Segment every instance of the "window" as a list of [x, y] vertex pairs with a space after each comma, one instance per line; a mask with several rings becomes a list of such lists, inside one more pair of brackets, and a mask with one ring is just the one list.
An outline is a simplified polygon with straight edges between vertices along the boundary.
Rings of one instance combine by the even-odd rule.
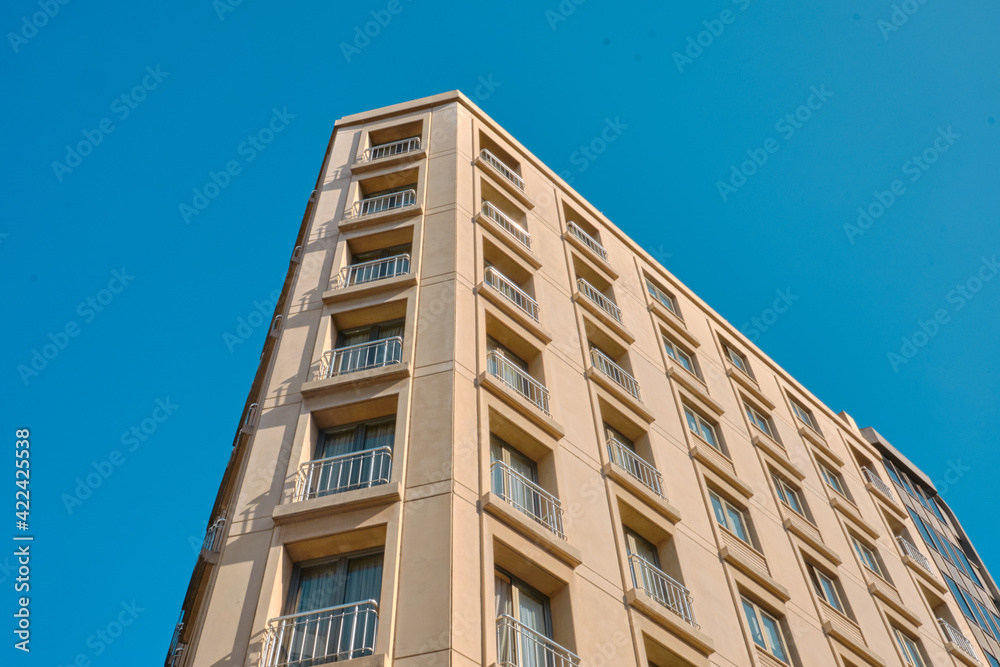
[[[401, 342], [405, 324], [402, 319], [338, 332], [336, 348], [341, 352], [336, 356], [334, 374], [342, 374], [400, 362], [402, 353]], [[373, 344], [381, 341], [388, 341], [392, 339], [399, 339], [398, 343]], [[346, 351], [341, 348], [351, 348]]]
[[919, 648], [914, 640], [897, 628], [893, 627], [893, 633], [902, 652], [906, 663], [910, 667], [925, 667]]
[[765, 416], [749, 404], [744, 402], [745, 411], [752, 424], [774, 440], [775, 436], [771, 424], [770, 418]]
[[941, 522], [947, 524], [947, 522], [940, 508], [939, 503], [935, 498], [930, 498], [929, 501], [931, 508], [933, 512]]
[[713, 447], [721, 452], [722, 448], [719, 440], [717, 436], [715, 426], [690, 409], [685, 406], [684, 410], [688, 427], [694, 433], [706, 441]]
[[633, 557], [639, 559], [656, 570], [660, 570], [660, 562], [657, 549], [653, 544], [630, 529], [625, 528], [626, 547], [634, 586], [648, 592], [655, 597], [663, 598], [664, 587], [662, 579], [658, 577], [656, 572], [640, 563], [633, 563]]
[[991, 619], [990, 614], [984, 605], [977, 600], [974, 600], [976, 606], [975, 609], [980, 625], [986, 633], [1000, 640], [1000, 631], [991, 624]]
[[818, 426], [812, 413], [808, 408], [806, 408], [794, 399], [789, 399], [795, 416], [814, 431], [818, 433], [820, 432]]
[[[495, 603], [498, 617], [506, 616], [512, 619], [515, 623], [547, 638], [552, 638], [552, 626], [549, 599], [544, 595], [521, 581], [501, 570], [497, 569], [495, 573]], [[509, 632], [498, 632], [498, 663], [503, 664], [531, 665], [545, 665], [542, 646], [531, 640], [525, 633], [516, 631], [512, 628]]]
[[965, 616], [974, 623], [979, 624], [973, 611], [966, 593], [958, 587], [954, 580], [947, 575], [944, 576], [954, 598]]
[[894, 466], [886, 458], [883, 461], [887, 473], [894, 483], [901, 487], [903, 486], [903, 482], [897, 473]]
[[789, 661], [782, 632], [778, 620], [761, 609], [747, 598], [743, 597], [742, 602], [743, 609], [750, 631], [751, 636], [755, 644], [776, 658], [787, 664]]
[[833, 471], [824, 464], [822, 463], [818, 463], [823, 478], [826, 484], [836, 491], [839, 494], [846, 497], [843, 481], [839, 473]]
[[667, 355], [672, 359], [678, 363], [695, 376], [699, 376], [693, 357], [685, 350], [664, 336], [663, 341]]
[[885, 577], [878, 556], [874, 550], [856, 538], [852, 536], [852, 541], [856, 552], [864, 565], [884, 579]]
[[675, 299], [655, 285], [648, 277], [646, 280], [647, 290], [652, 297], [670, 311], [679, 317], [680, 315]]
[[984, 651], [986, 655], [990, 667], [1000, 667], [1000, 663], [993, 655], [988, 652]]
[[750, 371], [749, 364], [745, 356], [724, 343], [723, 348], [726, 356], [738, 369], [751, 378], [753, 377]]
[[928, 531], [932, 538], [937, 543], [938, 550], [947, 561], [954, 563], [955, 559], [950, 550], [950, 543], [937, 531], [935, 529], [924, 522], [925, 527]]
[[786, 482], [785, 480], [777, 475], [772, 475], [776, 490], [780, 500], [798, 514], [805, 517], [804, 506], [799, 495], [799, 491]]
[[750, 544], [750, 539], [745, 516], [743, 511], [722, 498], [713, 491], [709, 491], [710, 498], [716, 519], [720, 526], [724, 527], [734, 534], [745, 543]]
[[911, 509], [907, 508], [908, 513], [916, 526], [925, 544], [935, 551], [939, 550], [930, 532], [929, 528], [919, 516]]
[[994, 631], [994, 636], [1000, 640], [1000, 618], [995, 614], [991, 612], [988, 612], [987, 617]]
[[846, 612], [842, 602], [834, 579], [814, 566], [810, 565], [809, 568], [810, 577], [817, 593], [824, 601], [839, 612], [846, 614]]
[[320, 497], [336, 493], [388, 483], [390, 474], [396, 423], [394, 416], [335, 428], [323, 431], [316, 451], [315, 464], [310, 470], [306, 492], [307, 498]]
[[976, 571], [976, 569], [968, 559], [964, 551], [961, 547], [955, 545], [951, 545], [954, 554], [960, 563], [962, 567], [976, 585], [982, 587], [982, 584]]
[[538, 482], [537, 467], [536, 463], [506, 442], [491, 433], [491, 480], [493, 492], [522, 512], [537, 518], [543, 516], [542, 496], [536, 491]]

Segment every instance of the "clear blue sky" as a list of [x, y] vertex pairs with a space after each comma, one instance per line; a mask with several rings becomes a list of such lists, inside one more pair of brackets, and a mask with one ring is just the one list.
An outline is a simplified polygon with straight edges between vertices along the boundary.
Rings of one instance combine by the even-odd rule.
[[[260, 0], [157, 3], [71, 1], [27, 29], [40, 4], [11, 0], [1, 9], [0, 82], [5, 93], [5, 193], [0, 203], [0, 267], [6, 300], [3, 430], [10, 478], [15, 427], [32, 428], [32, 488], [34, 664], [64, 665], [82, 653], [96, 665], [155, 664], [163, 658], [195, 558], [188, 537], [201, 537], [261, 349], [263, 328], [230, 350], [223, 339], [282, 283], [298, 224], [337, 117], [455, 88], [478, 98], [482, 107], [551, 167], [569, 173], [576, 188], [737, 327], [763, 315], [782, 289], [799, 299], [756, 337], [760, 346], [828, 404], [878, 429], [935, 480], [954, 464], [965, 470], [945, 491], [988, 563], [1000, 569], [995, 513], [998, 435], [1000, 278], [976, 284], [982, 261], [1000, 253], [999, 5], [985, 0], [927, 1], [896, 27], [891, 2], [796, 3], [781, 9], [756, 0], [645, 4], [565, 1], [545, 3], [453, 3], [400, 0], [398, 13], [357, 53], [341, 47], [389, 1], [269, 3]], [[232, 159], [242, 171], [187, 225], [178, 208]], [[75, 332], [42, 371], [23, 382], [16, 369], [68, 326]], [[97, 465], [113, 472], [70, 514], [61, 500]], [[936, 313], [943, 323], [906, 364], [888, 359]], [[270, 122], [274, 109], [294, 116], [262, 151], [240, 144]], [[608, 119], [621, 124], [621, 135], [592, 160], [577, 151], [598, 136]], [[95, 634], [135, 600], [135, 620], [110, 645]], [[122, 440], [122, 434], [154, 416], [166, 417], [144, 441]], [[111, 129], [79, 162], [65, 148]], [[730, 169], [755, 156], [762, 163], [743, 183]], [[0, 586], [0, 609], [14, 609], [9, 577]], [[859, 206], [880, 215], [856, 230]], [[2, 656], [13, 656], [6, 621]]]

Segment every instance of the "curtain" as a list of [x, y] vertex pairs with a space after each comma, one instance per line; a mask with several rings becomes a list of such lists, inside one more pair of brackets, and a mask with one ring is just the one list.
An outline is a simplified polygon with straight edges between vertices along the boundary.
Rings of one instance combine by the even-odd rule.
[[[350, 470], [350, 462], [344, 460], [323, 464], [318, 473], [313, 475], [312, 495], [320, 496], [337, 491], [349, 480], [346, 479]], [[320, 458], [327, 458], [351, 453], [354, 449], [357, 432], [356, 426], [348, 428], [325, 432]]]

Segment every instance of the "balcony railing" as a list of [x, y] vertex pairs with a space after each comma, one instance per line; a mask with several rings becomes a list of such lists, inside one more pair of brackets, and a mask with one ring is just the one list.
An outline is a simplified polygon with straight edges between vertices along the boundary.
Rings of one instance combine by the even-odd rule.
[[487, 201], [483, 201], [482, 206], [482, 214], [486, 217], [490, 219], [527, 249], [531, 250], [531, 238], [529, 233], [521, 226], [499, 210], [496, 206]]
[[647, 462], [626, 446], [614, 438], [609, 438], [607, 444], [610, 459], [613, 464], [622, 469], [657, 495], [663, 498], [662, 485], [662, 476], [656, 468]]
[[481, 158], [516, 187], [523, 192], [525, 188], [523, 179], [498, 158], [486, 149], [482, 149], [481, 154]]
[[382, 367], [400, 362], [402, 358], [402, 337], [397, 336], [370, 342], [362, 343], [327, 351], [323, 356], [321, 362], [319, 379], [325, 379], [360, 371]]
[[897, 536], [897, 541], [903, 552], [923, 567], [927, 572], [932, 573], [933, 572], [930, 562], [924, 554], [914, 545], [901, 536]]
[[497, 620], [497, 667], [578, 667], [581, 661], [576, 654], [558, 644], [551, 639], [525, 625], [508, 615], [500, 615]]
[[972, 642], [966, 637], [956, 628], [949, 623], [945, 619], [937, 618], [938, 622], [944, 632], [947, 639], [959, 647], [962, 651], [966, 653], [977, 662], [980, 662], [974, 648]]
[[546, 414], [549, 415], [549, 392], [546, 387], [508, 360], [499, 351], [493, 350], [487, 354], [487, 371], [501, 381], [508, 387], [523, 396]]
[[619, 323], [623, 323], [623, 319], [621, 309], [612, 301], [588, 282], [582, 278], [577, 279], [579, 291], [598, 306], [602, 310]]
[[608, 254], [605, 248], [595, 239], [588, 234], [574, 222], [570, 221], [567, 223], [568, 231], [604, 260], [607, 261]]
[[634, 586], [680, 617], [693, 627], [698, 628], [693, 609], [693, 600], [688, 589], [644, 559], [635, 554], [629, 554], [629, 560]]
[[378, 604], [373, 599], [319, 610], [289, 615], [270, 619], [265, 630], [263, 648], [261, 656], [261, 667], [305, 667], [373, 655], [378, 618]]
[[403, 191], [363, 199], [355, 203], [351, 213], [351, 217], [361, 217], [375, 214], [416, 204], [416, 193], [415, 188]]
[[408, 273], [410, 269], [410, 254], [402, 254], [394, 256], [350, 265], [341, 270], [333, 287], [339, 289], [394, 277]]
[[890, 499], [894, 499], [891, 487], [874, 473], [873, 471], [866, 467], [862, 467], [862, 470], [867, 480], [882, 493]]
[[492, 489], [501, 498], [523, 513], [527, 515], [559, 537], [565, 539], [563, 528], [563, 512], [559, 499], [513, 469], [502, 461], [496, 460], [491, 465]]
[[209, 552], [217, 552], [220, 547], [226, 524], [226, 520], [224, 516], [218, 516], [208, 528], [203, 542], [202, 549]]
[[183, 659], [186, 644], [181, 643], [180, 640], [184, 627], [184, 612], [182, 611], [176, 624], [173, 632], [166, 659], [164, 663], [165, 667], [179, 667]]
[[509, 279], [492, 267], [486, 267], [484, 282], [511, 302], [518, 308], [534, 320], [538, 321], [539, 308], [537, 302]]
[[358, 489], [367, 488], [388, 483], [391, 475], [392, 449], [388, 445], [378, 448], [310, 461], [301, 465], [297, 475], [294, 501], [300, 501]]
[[619, 366], [605, 354], [596, 348], [591, 348], [590, 353], [592, 363], [595, 368], [618, 385], [638, 401], [642, 402], [639, 385], [635, 378]]
[[365, 162], [371, 161], [415, 151], [420, 150], [420, 137], [412, 137], [405, 139], [371, 147], [363, 151], [360, 161]]
[[174, 648], [168, 658], [167, 667], [183, 667], [187, 646], [188, 645], [179, 642]]

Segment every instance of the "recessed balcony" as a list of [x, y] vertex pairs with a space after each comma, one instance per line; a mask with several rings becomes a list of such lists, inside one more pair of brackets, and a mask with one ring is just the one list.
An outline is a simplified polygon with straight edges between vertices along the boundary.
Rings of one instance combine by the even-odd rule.
[[678, 616], [689, 625], [696, 629], [700, 627], [696, 621], [693, 608], [693, 599], [688, 589], [652, 564], [635, 554], [629, 554], [629, 560], [630, 568], [634, 586], [661, 605]]
[[617, 364], [608, 356], [596, 348], [591, 348], [590, 355], [592, 366], [603, 375], [609, 379], [616, 385], [641, 404], [642, 402], [639, 385], [635, 378]]
[[623, 325], [623, 317], [621, 309], [610, 299], [603, 294], [598, 289], [582, 278], [578, 278], [577, 281], [579, 292], [596, 305], [602, 311], [618, 323]]
[[539, 307], [536, 301], [512, 281], [498, 271], [493, 267], [487, 267], [484, 276], [484, 283], [498, 293], [519, 310], [536, 322], [539, 318]]
[[334, 279], [331, 285], [331, 290], [338, 290], [388, 279], [408, 274], [410, 270], [410, 255], [406, 253], [398, 255], [369, 261], [351, 265], [343, 268]]
[[970, 658], [977, 664], [981, 664], [976, 653], [972, 643], [964, 634], [944, 619], [938, 617], [937, 621], [943, 631], [948, 642], [954, 645]]
[[933, 574], [933, 570], [930, 562], [927, 558], [917, 547], [901, 536], [897, 536], [896, 539], [903, 553], [925, 570], [928, 574]]
[[531, 239], [530, 235], [526, 230], [504, 213], [497, 207], [488, 201], [483, 201], [482, 206], [482, 215], [491, 221], [507, 235], [527, 250], [531, 251]]
[[559, 499], [502, 461], [496, 460], [491, 465], [491, 481], [493, 493], [561, 539], [565, 539], [563, 527], [563, 512]]
[[358, 163], [367, 163], [409, 153], [420, 150], [420, 137], [412, 137], [401, 140], [382, 144], [365, 149], [359, 157]]
[[392, 457], [392, 447], [384, 446], [378, 448], [310, 461], [303, 464], [299, 468], [293, 500], [297, 502], [339, 493], [388, 484], [391, 475]]
[[354, 203], [352, 207], [345, 212], [344, 219], [339, 226], [343, 230], [351, 230], [356, 228], [417, 214], [421, 208], [417, 200], [415, 187], [400, 191], [365, 197]]
[[225, 530], [226, 520], [224, 516], [218, 516], [207, 529], [202, 546], [202, 551], [207, 553], [214, 554], [218, 553], [220, 549]]
[[663, 499], [663, 491], [662, 476], [654, 466], [640, 457], [632, 450], [614, 438], [609, 438], [607, 442], [609, 458], [614, 465], [623, 470], [631, 477], [658, 496]]
[[487, 354], [487, 372], [499, 380], [503, 385], [517, 393], [531, 403], [546, 415], [550, 415], [549, 408], [549, 392], [546, 387], [525, 372], [507, 359], [495, 349]]
[[328, 351], [323, 355], [317, 380], [324, 380], [348, 374], [397, 364], [402, 361], [402, 337], [397, 336], [389, 338], [347, 346]]
[[260, 667], [302, 667], [308, 665], [317, 665], [365, 657], [373, 655], [378, 621], [378, 603], [372, 599], [318, 610], [277, 617], [269, 620], [265, 629]]
[[862, 467], [862, 471], [868, 486], [872, 488], [880, 494], [891, 503], [895, 503], [894, 495], [890, 486], [880, 478], [873, 471], [866, 467]]
[[587, 248], [605, 262], [608, 262], [608, 254], [606, 249], [598, 241], [588, 234], [578, 225], [572, 221], [567, 221], [567, 228], [570, 234], [579, 241]]
[[501, 615], [497, 620], [497, 667], [579, 667], [580, 659], [576, 654], [535, 630], [508, 615]]
[[507, 181], [523, 193], [525, 189], [525, 185], [523, 179], [502, 161], [487, 149], [482, 149], [480, 156], [483, 161], [497, 172]]

